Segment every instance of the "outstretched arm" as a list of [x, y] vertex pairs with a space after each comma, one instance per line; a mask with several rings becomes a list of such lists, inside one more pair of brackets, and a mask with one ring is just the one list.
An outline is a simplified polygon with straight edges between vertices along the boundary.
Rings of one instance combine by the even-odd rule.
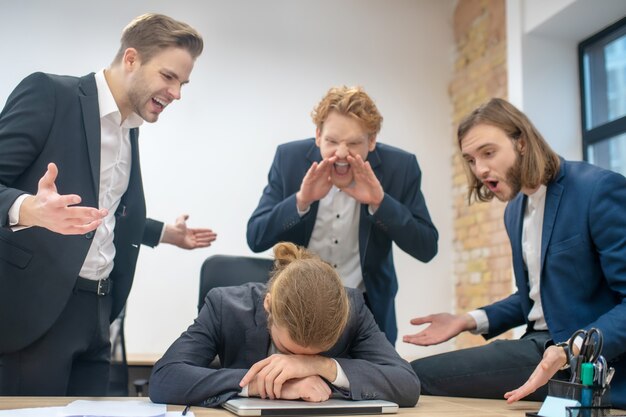
[[168, 243], [184, 249], [192, 249], [208, 247], [216, 240], [217, 234], [210, 229], [206, 228], [189, 228], [186, 223], [189, 217], [189, 214], [183, 214], [177, 218], [175, 223], [172, 225], [169, 224], [165, 225], [165, 229], [162, 240], [163, 243]]
[[563, 348], [552, 345], [546, 349], [542, 359], [527, 381], [520, 387], [514, 390], [505, 393], [504, 397], [509, 404], [522, 399], [531, 394], [544, 385], [556, 374], [558, 370], [566, 364], [567, 360], [566, 354]]
[[474, 330], [476, 327], [476, 322], [469, 314], [457, 315], [446, 313], [440, 313], [422, 317], [418, 317], [411, 320], [411, 324], [416, 325], [429, 324], [424, 330], [412, 335], [406, 335], [402, 338], [404, 342], [422, 346], [426, 346], [438, 344], [446, 341], [458, 335], [464, 331]]
[[108, 210], [77, 206], [81, 201], [80, 196], [74, 194], [68, 195], [59, 195], [55, 183], [58, 173], [57, 164], [49, 163], [46, 172], [39, 181], [36, 195], [27, 197], [21, 205], [18, 226], [26, 227], [37, 226], [43, 227], [54, 232], [67, 235], [84, 234], [95, 229], [102, 223], [102, 219], [108, 214]]

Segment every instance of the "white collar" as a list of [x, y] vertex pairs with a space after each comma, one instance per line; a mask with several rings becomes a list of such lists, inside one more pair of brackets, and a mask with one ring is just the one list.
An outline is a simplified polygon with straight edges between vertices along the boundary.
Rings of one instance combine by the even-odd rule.
[[116, 124], [129, 129], [138, 127], [143, 123], [143, 119], [140, 116], [133, 112], [121, 123], [121, 113], [118, 108], [114, 98], [104, 75], [104, 69], [103, 69], [94, 74], [97, 87], [100, 118], [110, 117]]

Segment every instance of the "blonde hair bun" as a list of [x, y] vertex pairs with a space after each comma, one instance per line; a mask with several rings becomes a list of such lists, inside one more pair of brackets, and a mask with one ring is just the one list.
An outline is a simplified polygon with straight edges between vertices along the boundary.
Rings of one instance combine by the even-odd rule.
[[313, 255], [304, 248], [296, 245], [290, 242], [280, 242], [275, 245], [273, 249], [275, 261], [275, 267], [277, 270], [282, 269], [294, 261], [300, 259], [307, 259], [316, 258], [318, 257]]

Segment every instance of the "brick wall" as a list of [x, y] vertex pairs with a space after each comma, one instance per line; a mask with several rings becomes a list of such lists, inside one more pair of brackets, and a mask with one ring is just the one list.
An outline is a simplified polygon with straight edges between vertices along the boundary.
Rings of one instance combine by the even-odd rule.
[[[453, 158], [453, 201], [455, 217], [454, 228], [454, 277], [456, 297], [456, 312], [462, 313], [502, 298], [511, 293], [511, 272], [510, 249], [502, 218], [505, 204], [498, 202], [467, 204], [467, 182], [460, 155], [457, 151]], [[453, 108], [453, 131], [455, 132], [461, 119], [479, 105], [492, 97], [507, 97], [505, 0], [459, 0], [454, 11], [454, 29], [456, 48], [453, 78], [449, 87], [449, 93]], [[484, 338], [464, 333], [456, 339], [457, 348], [472, 346], [484, 343]], [[455, 136], [453, 136], [453, 147], [458, 150]]]

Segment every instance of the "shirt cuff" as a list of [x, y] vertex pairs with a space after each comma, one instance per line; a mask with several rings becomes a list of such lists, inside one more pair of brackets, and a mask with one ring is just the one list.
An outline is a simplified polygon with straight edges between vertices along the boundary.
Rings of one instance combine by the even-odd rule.
[[247, 385], [243, 387], [241, 391], [238, 395], [241, 397], [249, 397], [248, 392], [248, 385]]
[[19, 215], [21, 206], [25, 199], [32, 195], [29, 194], [21, 194], [14, 202], [10, 208], [8, 212], [9, 226], [15, 231], [27, 228], [22, 226], [15, 226], [19, 224]]
[[300, 217], [302, 217], [307, 214], [310, 210], [310, 206], [307, 207], [304, 211], [300, 211], [296, 205], [297, 212]]
[[489, 329], [489, 322], [488, 317], [485, 311], [481, 309], [476, 309], [467, 313], [475, 320], [477, 326], [475, 330], [470, 331], [470, 333], [479, 335], [488, 333]]
[[164, 222], [162, 228], [160, 235], [160, 237], [158, 243], [162, 243], [163, 238], [165, 233], [166, 225]]
[[347, 377], [347, 376], [338, 362], [334, 359], [331, 359], [336, 362], [337, 373], [336, 377], [334, 381], [331, 381], [331, 384], [336, 387], [344, 389], [349, 389], [350, 387], [350, 383]]

